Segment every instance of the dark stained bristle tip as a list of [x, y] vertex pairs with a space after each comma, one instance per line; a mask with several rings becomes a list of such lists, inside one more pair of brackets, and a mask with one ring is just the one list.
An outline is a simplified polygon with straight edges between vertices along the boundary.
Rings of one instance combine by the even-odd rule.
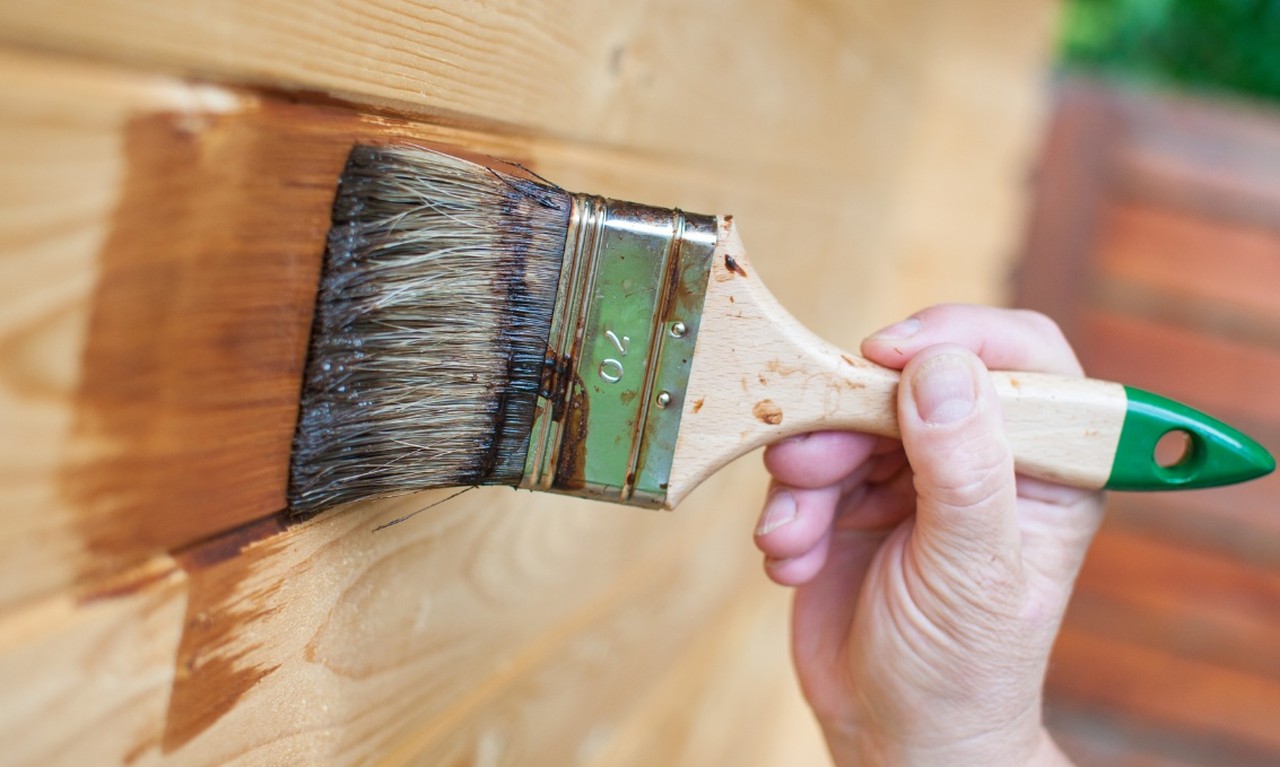
[[356, 145], [349, 151], [348, 158], [348, 166], [351, 167], [372, 162], [377, 162], [378, 158], [382, 155], [384, 150], [380, 147], [369, 145]]
[[336, 224], [358, 221], [365, 202], [365, 194], [360, 187], [365, 185], [360, 184], [343, 182], [335, 199], [332, 211], [332, 221]]
[[291, 464], [289, 499], [292, 510], [302, 515], [350, 501], [438, 487], [519, 483], [541, 382], [570, 208], [569, 195], [562, 190], [420, 147], [356, 147], [352, 150], [337, 189], [315, 316]]

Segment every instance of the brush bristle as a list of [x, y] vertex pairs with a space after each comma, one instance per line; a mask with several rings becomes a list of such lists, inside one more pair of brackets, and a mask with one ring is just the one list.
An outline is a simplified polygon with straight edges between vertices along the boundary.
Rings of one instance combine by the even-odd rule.
[[316, 310], [292, 459], [289, 494], [291, 508], [302, 515], [348, 501], [438, 487], [519, 483], [542, 375], [570, 209], [570, 196], [562, 190], [427, 149], [358, 147], [352, 151], [339, 184]]

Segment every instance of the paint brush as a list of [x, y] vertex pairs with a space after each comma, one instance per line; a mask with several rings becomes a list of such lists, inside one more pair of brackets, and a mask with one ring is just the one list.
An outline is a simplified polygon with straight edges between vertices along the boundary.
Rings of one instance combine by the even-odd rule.
[[[568, 192], [516, 165], [466, 158], [422, 148], [356, 146], [339, 181], [312, 334], [291, 464], [290, 506], [303, 514], [350, 501], [440, 487], [507, 485], [642, 506], [672, 508], [714, 471], [747, 451], [789, 435], [820, 429], [846, 429], [897, 437], [895, 396], [899, 374], [820, 340], [783, 309], [755, 275], [731, 216], [711, 217]], [[1117, 383], [1032, 373], [992, 372], [1019, 472], [1079, 487], [1139, 490], [1204, 487], [1252, 479], [1274, 470], [1274, 459], [1240, 431], [1185, 406]], [[1185, 434], [1186, 448], [1174, 462], [1156, 461], [1155, 446], [1170, 431]]]

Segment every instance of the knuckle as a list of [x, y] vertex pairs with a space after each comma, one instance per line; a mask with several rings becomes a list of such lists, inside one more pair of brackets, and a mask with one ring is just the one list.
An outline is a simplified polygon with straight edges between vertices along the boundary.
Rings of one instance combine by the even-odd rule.
[[967, 474], [962, 475], [964, 468], [957, 472], [939, 472], [927, 478], [927, 486], [917, 490], [934, 501], [958, 512], [979, 508], [985, 508], [1004, 499], [1009, 493], [1010, 478], [1006, 476], [1003, 466], [991, 465], [971, 468]]
[[1065, 336], [1057, 322], [1047, 315], [1039, 311], [1028, 309], [1016, 309], [1015, 312], [1019, 319], [1031, 328], [1035, 334], [1043, 337], [1047, 340], [1060, 341], [1065, 341]]
[[981, 432], [956, 441], [938, 454], [938, 460], [930, 462], [929, 467], [922, 478], [928, 483], [929, 492], [937, 500], [959, 508], [973, 507], [989, 503], [1002, 493], [1007, 495], [1015, 485], [1012, 456], [1001, 435], [990, 432]]
[[1038, 340], [1038, 348], [1044, 351], [1039, 364], [1045, 369], [1060, 373], [1080, 375], [1083, 371], [1069, 340], [1057, 322], [1050, 317], [1037, 311], [1021, 309], [1016, 310], [1032, 337]]

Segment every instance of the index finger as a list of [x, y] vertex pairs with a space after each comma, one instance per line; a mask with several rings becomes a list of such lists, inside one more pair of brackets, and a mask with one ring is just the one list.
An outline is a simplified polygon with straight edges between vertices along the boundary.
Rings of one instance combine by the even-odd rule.
[[958, 345], [976, 354], [989, 369], [1030, 371], [1080, 376], [1083, 370], [1074, 352], [1056, 323], [1039, 312], [972, 305], [948, 304], [930, 307], [865, 339], [861, 345], [862, 355], [884, 366], [900, 369], [921, 350], [939, 344]]

